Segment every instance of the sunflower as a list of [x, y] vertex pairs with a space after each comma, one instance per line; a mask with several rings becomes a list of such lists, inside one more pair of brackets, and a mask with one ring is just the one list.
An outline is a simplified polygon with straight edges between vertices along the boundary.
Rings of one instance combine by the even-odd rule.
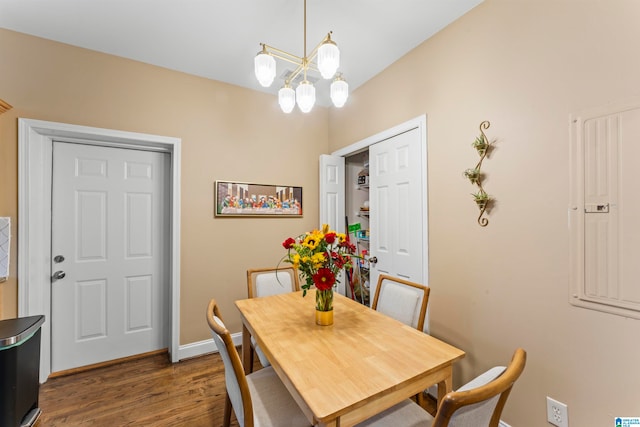
[[315, 250], [323, 239], [323, 235], [316, 230], [313, 230], [315, 231], [307, 235], [302, 243], [302, 245], [312, 250]]

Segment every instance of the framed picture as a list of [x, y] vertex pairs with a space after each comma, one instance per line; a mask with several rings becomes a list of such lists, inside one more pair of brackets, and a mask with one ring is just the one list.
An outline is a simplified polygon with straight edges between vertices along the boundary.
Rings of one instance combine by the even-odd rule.
[[242, 217], [246, 216], [279, 217], [302, 217], [303, 210], [302, 187], [279, 185], [256, 184], [228, 181], [216, 181], [214, 198], [215, 202], [215, 216], [219, 217], [230, 216]]

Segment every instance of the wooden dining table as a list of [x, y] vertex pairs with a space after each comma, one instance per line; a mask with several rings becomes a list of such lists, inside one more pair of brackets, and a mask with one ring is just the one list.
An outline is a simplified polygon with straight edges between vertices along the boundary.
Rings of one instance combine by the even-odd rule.
[[250, 337], [254, 337], [280, 378], [313, 426], [352, 426], [436, 384], [439, 400], [452, 389], [452, 364], [465, 356], [464, 351], [338, 294], [334, 295], [334, 324], [329, 326], [315, 325], [315, 290], [310, 290], [304, 298], [301, 291], [272, 296], [235, 301], [243, 322], [242, 353], [245, 372], [249, 373]]

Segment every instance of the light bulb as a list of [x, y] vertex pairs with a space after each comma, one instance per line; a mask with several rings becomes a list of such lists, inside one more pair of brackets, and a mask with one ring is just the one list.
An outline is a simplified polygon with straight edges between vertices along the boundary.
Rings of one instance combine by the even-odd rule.
[[254, 59], [255, 75], [261, 86], [265, 87], [269, 87], [272, 83], [275, 78], [276, 72], [276, 62], [274, 58], [263, 50], [256, 55]]
[[342, 77], [338, 76], [332, 83], [330, 87], [330, 96], [333, 103], [335, 107], [340, 108], [345, 104], [349, 94], [348, 91], [348, 84]]
[[279, 104], [281, 108], [284, 113], [291, 113], [295, 105], [296, 99], [295, 92], [288, 84], [284, 84], [286, 85], [279, 90], [278, 95]]
[[300, 83], [296, 89], [296, 101], [300, 109], [303, 113], [307, 113], [311, 110], [314, 105], [315, 101], [315, 87], [311, 83], [305, 80]]
[[335, 44], [330, 38], [319, 47], [317, 55], [317, 62], [318, 68], [323, 78], [328, 79], [332, 78], [336, 72], [339, 66], [340, 56], [340, 52], [336, 44]]

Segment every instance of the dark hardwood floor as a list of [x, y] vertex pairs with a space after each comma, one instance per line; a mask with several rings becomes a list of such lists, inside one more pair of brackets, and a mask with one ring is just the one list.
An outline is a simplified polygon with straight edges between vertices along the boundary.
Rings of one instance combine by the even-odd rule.
[[[52, 378], [40, 387], [39, 406], [43, 412], [36, 427], [73, 426], [186, 426], [193, 427], [222, 425], [225, 394], [224, 371], [222, 360], [218, 354], [207, 355], [171, 364], [166, 353], [151, 356], [61, 377]], [[231, 426], [239, 426], [233, 414]]]
[[[74, 426], [96, 426], [115, 427], [135, 425], [140, 426], [161, 426], [222, 427], [225, 394], [224, 367], [220, 356], [216, 353], [171, 364], [166, 352], [70, 375], [51, 378], [40, 387], [39, 406], [42, 412], [36, 427]], [[435, 413], [434, 402], [428, 400], [425, 408]], [[235, 415], [231, 414], [231, 427], [238, 427]], [[260, 365], [256, 358], [254, 370], [260, 369]]]

